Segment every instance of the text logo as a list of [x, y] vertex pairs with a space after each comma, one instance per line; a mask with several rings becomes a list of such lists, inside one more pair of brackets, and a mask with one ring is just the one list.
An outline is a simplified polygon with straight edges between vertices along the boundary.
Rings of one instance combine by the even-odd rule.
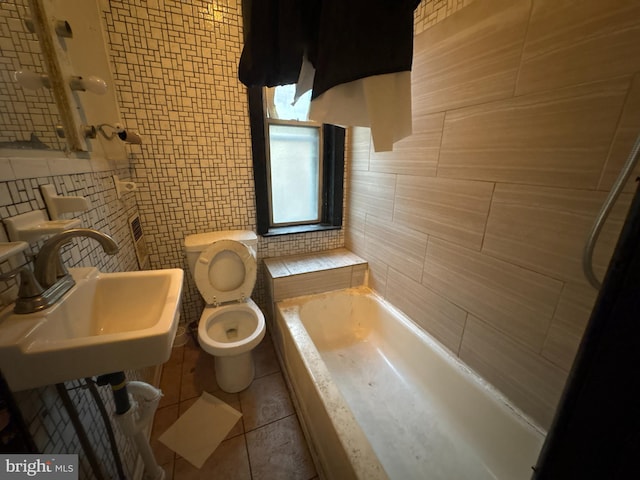
[[0, 480], [41, 479], [45, 478], [51, 480], [78, 480], [78, 456], [75, 454], [53, 455], [43, 454], [12, 454], [10, 455], [0, 455]]

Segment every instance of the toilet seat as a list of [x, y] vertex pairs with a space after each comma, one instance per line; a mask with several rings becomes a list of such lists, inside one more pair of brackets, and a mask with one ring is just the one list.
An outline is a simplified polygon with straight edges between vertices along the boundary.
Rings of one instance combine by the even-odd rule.
[[255, 256], [251, 249], [241, 242], [225, 239], [214, 242], [201, 253], [196, 262], [194, 276], [196, 286], [207, 303], [211, 305], [218, 305], [233, 301], [243, 301], [250, 298], [256, 279], [257, 272]]

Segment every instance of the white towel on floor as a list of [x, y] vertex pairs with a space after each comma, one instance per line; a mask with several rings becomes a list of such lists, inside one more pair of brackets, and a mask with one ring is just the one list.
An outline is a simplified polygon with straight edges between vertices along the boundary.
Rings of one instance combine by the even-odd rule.
[[203, 391], [200, 398], [169, 427], [159, 438], [161, 442], [184, 458], [199, 469], [224, 439], [240, 418], [242, 414], [218, 398]]

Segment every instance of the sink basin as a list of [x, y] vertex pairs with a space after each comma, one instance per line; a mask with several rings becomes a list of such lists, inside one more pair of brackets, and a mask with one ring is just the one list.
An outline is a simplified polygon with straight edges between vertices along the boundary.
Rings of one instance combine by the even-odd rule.
[[183, 279], [183, 270], [175, 269], [114, 273], [103, 273], [94, 268], [69, 269], [77, 284], [55, 305], [45, 310], [31, 314], [17, 315], [9, 307], [0, 313], [0, 368], [12, 390], [17, 391], [87, 377], [162, 364], [169, 359], [178, 323]]

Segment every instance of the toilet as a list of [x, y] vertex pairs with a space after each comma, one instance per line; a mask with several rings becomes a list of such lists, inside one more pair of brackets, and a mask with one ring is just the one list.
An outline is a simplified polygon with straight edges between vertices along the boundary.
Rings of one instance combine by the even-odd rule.
[[250, 297], [255, 284], [257, 268], [256, 261], [257, 237], [253, 231], [233, 230], [190, 235], [185, 238], [184, 244], [189, 268], [199, 291], [206, 303], [198, 325], [198, 340], [202, 349], [215, 357], [215, 368], [217, 383], [222, 390], [233, 393], [243, 390], [251, 384], [255, 375], [252, 355], [252, 351], [264, 337], [266, 328], [264, 314]]

